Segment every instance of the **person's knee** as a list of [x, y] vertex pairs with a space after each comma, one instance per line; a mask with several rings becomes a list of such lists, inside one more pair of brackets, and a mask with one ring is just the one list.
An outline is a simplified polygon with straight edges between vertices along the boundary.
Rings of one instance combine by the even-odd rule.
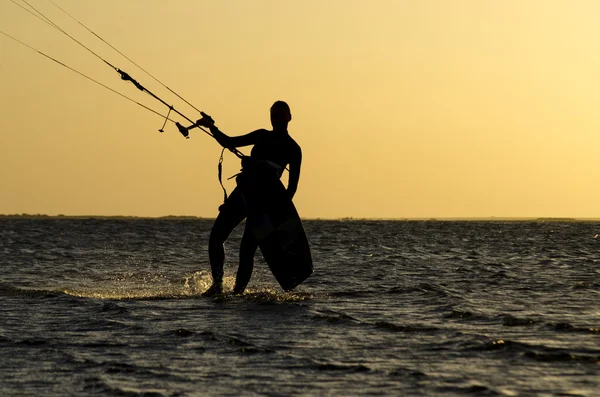
[[219, 236], [214, 236], [210, 235], [208, 247], [209, 247], [209, 251], [222, 250], [223, 248], [224, 243], [224, 239], [220, 238], [217, 237]]
[[215, 222], [211, 231], [209, 238], [209, 247], [219, 247], [223, 245], [227, 238], [229, 234], [229, 232], [226, 227], [225, 223], [221, 222]]
[[242, 239], [242, 242], [240, 248], [240, 260], [247, 259], [248, 259], [252, 260], [257, 250], [258, 246], [258, 244], [253, 241], [249, 241], [245, 239]]

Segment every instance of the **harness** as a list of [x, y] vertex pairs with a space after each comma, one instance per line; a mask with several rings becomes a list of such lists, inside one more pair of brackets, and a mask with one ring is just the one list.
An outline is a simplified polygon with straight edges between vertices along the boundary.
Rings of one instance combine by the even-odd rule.
[[[249, 168], [255, 165], [265, 165], [274, 170], [278, 178], [282, 178], [281, 177], [285, 168], [274, 162], [269, 160], [261, 159], [259, 160], [253, 159], [249, 156], [242, 156], [242, 170], [236, 174], [233, 175], [226, 180], [230, 180], [238, 176], [244, 172], [244, 166]], [[218, 167], [218, 179], [223, 191], [224, 195], [224, 202], [227, 200], [228, 196], [226, 189], [223, 184], [222, 179], [222, 173], [223, 155], [226, 148], [223, 148], [219, 158]]]

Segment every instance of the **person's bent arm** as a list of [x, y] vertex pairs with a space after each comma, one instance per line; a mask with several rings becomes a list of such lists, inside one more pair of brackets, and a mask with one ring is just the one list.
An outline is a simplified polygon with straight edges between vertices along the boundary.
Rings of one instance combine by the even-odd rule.
[[297, 190], [300, 174], [302, 155], [300, 148], [298, 148], [298, 151], [294, 158], [289, 165], [289, 175], [287, 191], [292, 200]]

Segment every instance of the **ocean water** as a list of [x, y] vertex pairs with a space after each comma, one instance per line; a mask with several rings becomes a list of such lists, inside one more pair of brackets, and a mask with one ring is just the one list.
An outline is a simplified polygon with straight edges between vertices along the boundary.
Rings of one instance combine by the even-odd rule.
[[[315, 264], [315, 273], [292, 293], [282, 292], [258, 253], [253, 277], [245, 296], [201, 297], [210, 284], [207, 244], [211, 220], [187, 219], [42, 219], [2, 218], [0, 222], [0, 396], [600, 396], [600, 222], [304, 221]], [[227, 241], [226, 288], [232, 288], [241, 228]]]

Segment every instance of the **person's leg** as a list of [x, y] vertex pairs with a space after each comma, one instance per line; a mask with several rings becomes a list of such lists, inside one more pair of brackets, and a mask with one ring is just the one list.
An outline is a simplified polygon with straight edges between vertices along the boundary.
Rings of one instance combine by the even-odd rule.
[[222, 293], [223, 270], [225, 255], [224, 247], [223, 245], [233, 230], [245, 217], [243, 207], [239, 193], [234, 190], [226, 202], [219, 209], [219, 213], [213, 225], [209, 239], [209, 258], [213, 280], [213, 284], [205, 294]]
[[236, 277], [236, 280], [233, 292], [237, 294], [242, 294], [248, 284], [252, 274], [253, 268], [254, 258], [258, 245], [247, 220], [240, 248], [239, 265]]

